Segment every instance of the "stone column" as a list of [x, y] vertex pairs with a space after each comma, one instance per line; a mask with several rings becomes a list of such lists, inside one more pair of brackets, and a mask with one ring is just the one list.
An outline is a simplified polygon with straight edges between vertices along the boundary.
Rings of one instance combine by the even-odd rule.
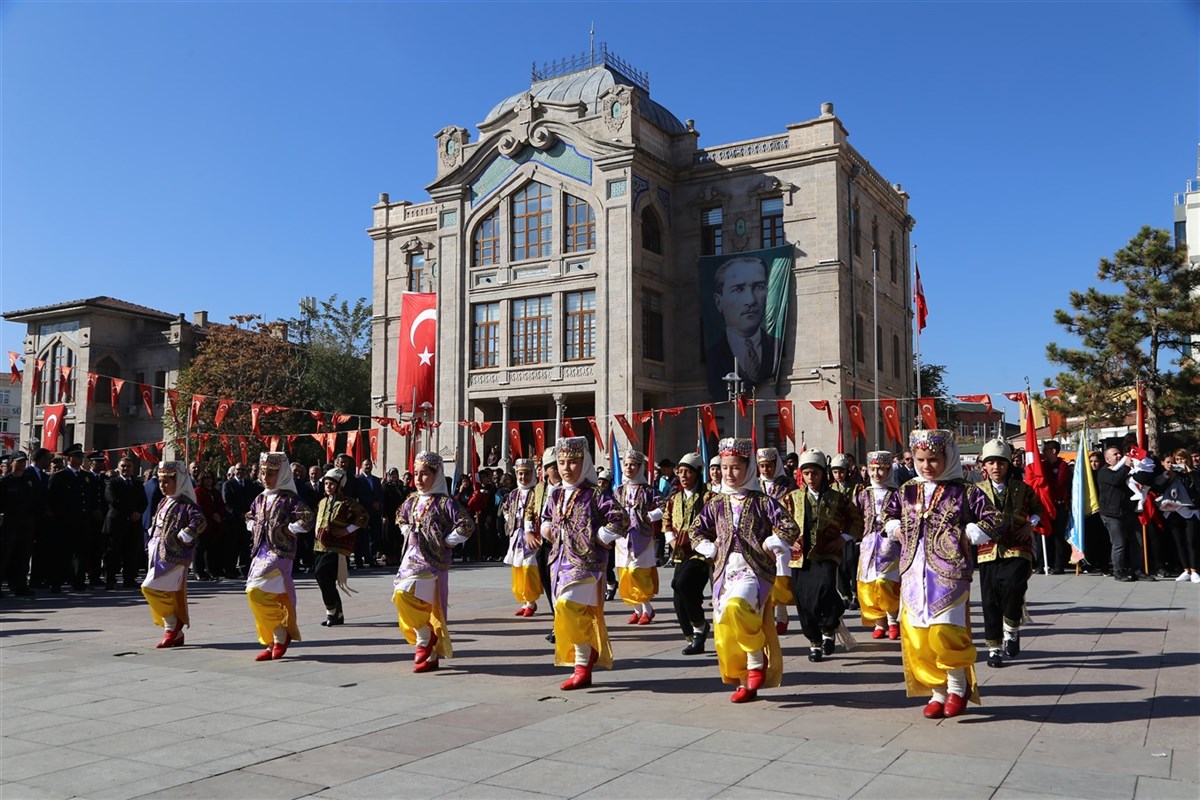
[[511, 466], [509, 456], [509, 437], [508, 433], [509, 413], [509, 399], [506, 397], [501, 397], [500, 402], [502, 410], [501, 431], [501, 446], [500, 463], [507, 471]]
[[556, 406], [555, 419], [555, 428], [553, 434], [553, 442], [556, 442], [560, 435], [565, 408], [564, 401], [564, 395], [561, 393], [556, 393], [552, 395]]

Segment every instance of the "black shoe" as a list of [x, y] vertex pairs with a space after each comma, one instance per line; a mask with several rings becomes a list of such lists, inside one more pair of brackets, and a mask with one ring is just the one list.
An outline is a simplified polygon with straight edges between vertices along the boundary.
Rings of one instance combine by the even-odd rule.
[[1050, 575], [1063, 575], [1065, 571], [1063, 568], [1054, 568], [1050, 570]]
[[689, 644], [681, 651], [683, 655], [693, 655], [705, 653], [705, 641], [707, 637], [707, 625], [703, 628], [698, 630], [694, 630]]
[[822, 662], [824, 653], [822, 647], [818, 646], [814, 646], [810, 648], [810, 652], [808, 658], [811, 662]]
[[987, 658], [987, 666], [994, 668], [999, 668], [1003, 666], [1003, 658], [1000, 650], [996, 649], [991, 649]]
[[1136, 579], [1144, 581], [1156, 582], [1158, 580], [1153, 576], [1140, 571], [1136, 571], [1135, 574]]
[[337, 616], [327, 616], [325, 620], [320, 624], [325, 627], [330, 627], [344, 624], [344, 615], [339, 613]]
[[1123, 582], [1136, 582], [1137, 580], [1136, 576], [1131, 573], [1119, 574], [1119, 573], [1114, 576], [1116, 581]]
[[835, 641], [833, 637], [827, 636], [823, 636], [821, 647], [823, 654], [828, 656], [833, 654], [835, 649]]
[[555, 634], [552, 632], [545, 637], [547, 641], [553, 644], [557, 642], [556, 641]]
[[615, 597], [617, 590], [616, 586], [610, 586], [607, 590], [605, 596], [605, 601], [612, 601]]
[[1004, 652], [1008, 657], [1013, 658], [1017, 657], [1020, 653], [1020, 642], [1019, 633], [1015, 632], [1012, 637], [1004, 640], [1003, 646]]
[[212, 580], [212, 576], [207, 573], [199, 573], [197, 576], [197, 580], [207, 582]]

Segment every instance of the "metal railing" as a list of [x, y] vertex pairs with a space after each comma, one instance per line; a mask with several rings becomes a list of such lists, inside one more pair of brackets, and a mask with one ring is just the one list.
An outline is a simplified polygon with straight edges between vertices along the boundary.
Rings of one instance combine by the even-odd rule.
[[539, 70], [537, 63], [533, 62], [531, 73], [532, 82], [538, 82], [603, 65], [613, 68], [649, 94], [650, 88], [650, 79], [648, 73], [639, 70], [609, 50], [606, 43], [601, 43], [599, 51], [593, 48], [578, 55], [543, 63]]

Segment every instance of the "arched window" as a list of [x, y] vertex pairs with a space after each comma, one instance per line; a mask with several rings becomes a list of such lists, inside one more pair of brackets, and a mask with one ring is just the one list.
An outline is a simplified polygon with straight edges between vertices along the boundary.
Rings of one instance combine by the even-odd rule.
[[472, 266], [478, 266], [495, 265], [499, 260], [499, 226], [500, 210], [498, 208], [481, 221], [474, 231], [472, 243]]
[[95, 370], [98, 376], [93, 395], [98, 407], [108, 407], [111, 399], [112, 378], [121, 379], [121, 371], [115, 360], [108, 355], [96, 362]]
[[516, 261], [550, 256], [552, 249], [552, 217], [553, 193], [549, 186], [533, 181], [511, 197], [511, 208], [512, 230], [511, 236], [512, 250], [512, 259]]
[[647, 205], [641, 213], [642, 239], [642, 246], [645, 250], [662, 255], [662, 236], [659, 218], [652, 206]]
[[565, 200], [564, 241], [563, 252], [577, 252], [595, 249], [595, 215], [591, 206], [586, 201], [566, 193]]
[[75, 398], [74, 388], [76, 377], [73, 371], [76, 361], [75, 352], [59, 339], [39, 356], [46, 363], [41, 373], [37, 390], [37, 403], [42, 404], [59, 402], [59, 386], [63, 368], [71, 368], [72, 372], [65, 384], [65, 392], [62, 396], [62, 402], [73, 402]]

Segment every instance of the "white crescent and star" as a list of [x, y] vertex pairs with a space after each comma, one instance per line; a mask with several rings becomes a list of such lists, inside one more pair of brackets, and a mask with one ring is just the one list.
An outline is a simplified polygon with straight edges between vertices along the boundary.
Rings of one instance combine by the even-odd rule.
[[433, 309], [425, 309], [418, 314], [414, 319], [410, 328], [410, 343], [415, 349], [415, 334], [421, 323], [427, 320], [436, 322], [436, 311]]

